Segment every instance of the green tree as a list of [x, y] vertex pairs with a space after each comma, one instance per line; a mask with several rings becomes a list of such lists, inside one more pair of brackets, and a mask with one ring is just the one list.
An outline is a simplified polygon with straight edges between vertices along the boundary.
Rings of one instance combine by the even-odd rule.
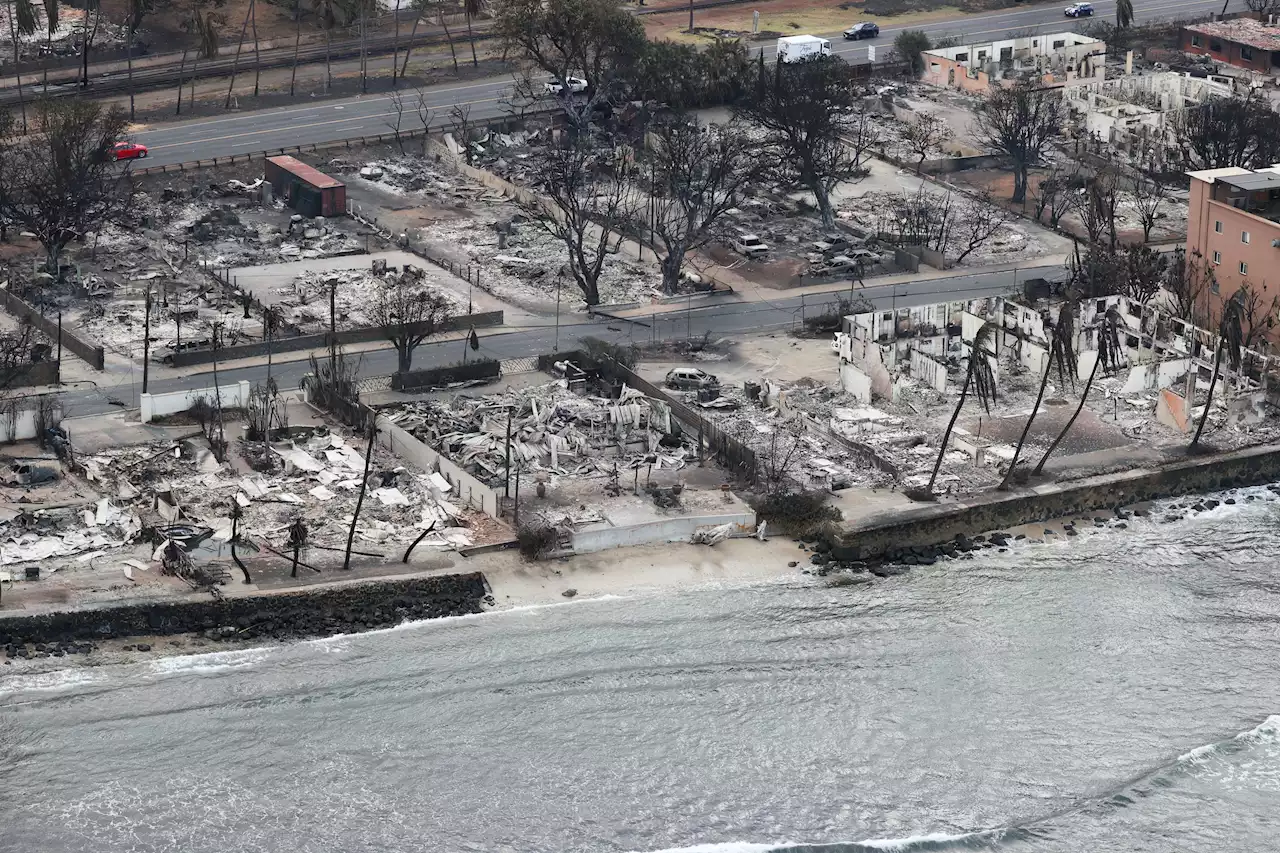
[[[1198, 447], [1211, 407], [1214, 393], [1218, 379], [1222, 360], [1225, 355], [1233, 372], [1239, 372], [1242, 362], [1243, 348], [1243, 305], [1246, 295], [1243, 287], [1224, 305], [1218, 328], [1218, 342], [1215, 350], [1214, 365], [1205, 405], [1189, 450], [1195, 451]], [[1193, 401], [1188, 400], [1188, 406]]]
[[894, 40], [894, 46], [903, 60], [909, 64], [912, 74], [919, 75], [924, 69], [923, 52], [931, 49], [931, 42], [929, 36], [921, 30], [904, 30], [897, 35]]
[[986, 322], [978, 329], [972, 342], [968, 365], [959, 400], [944, 432], [936, 461], [927, 485], [919, 496], [930, 501], [935, 498], [933, 490], [953, 429], [963, 407], [971, 391], [989, 414], [991, 404], [996, 401], [996, 383], [994, 370], [991, 365], [992, 349], [995, 340], [996, 326], [990, 322]]

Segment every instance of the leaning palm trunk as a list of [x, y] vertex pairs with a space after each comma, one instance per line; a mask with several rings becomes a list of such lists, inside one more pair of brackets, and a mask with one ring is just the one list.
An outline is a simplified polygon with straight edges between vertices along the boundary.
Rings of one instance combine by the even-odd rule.
[[1100, 355], [1095, 361], [1087, 380], [1078, 404], [1071, 417], [1043, 455], [1033, 471], [1033, 476], [1039, 476], [1042, 472], [1045, 465], [1052, 454], [1071, 429], [1085, 404], [1102, 360]]
[[229, 109], [231, 104], [232, 95], [238, 72], [238, 66], [244, 39], [247, 32], [250, 16], [252, 10], [254, 5], [254, 0], [251, 0], [243, 21], [240, 36], [237, 42], [237, 47], [233, 63], [232, 71], [224, 105], [224, 109]]
[[24, 135], [27, 131], [27, 117], [25, 99], [22, 86], [22, 75], [19, 68], [20, 52], [20, 41], [15, 26], [16, 9], [11, 8], [8, 14], [10, 35], [13, 46], [14, 63], [17, 82], [17, 87], [21, 111], [23, 129]]
[[254, 90], [253, 94], [255, 98], [259, 95], [260, 72], [261, 68], [259, 36], [256, 25], [256, 0], [250, 4], [251, 20], [251, 30], [254, 41], [254, 55], [255, 67]]
[[290, 85], [290, 98], [294, 96], [300, 44], [301, 16], [300, 4], [295, 10], [296, 19], [295, 24], [295, 48], [293, 56]]
[[343, 569], [350, 569], [350, 560], [356, 527], [367, 488], [368, 479], [370, 472], [374, 442], [376, 435], [376, 422], [371, 420], [368, 425], [369, 436], [366, 451], [366, 457], [363, 476], [361, 482], [361, 486], [348, 535], [345, 551]]
[[969, 367], [967, 371], [960, 398], [955, 408], [944, 433], [938, 455], [927, 486], [926, 491], [932, 493], [935, 482], [941, 466], [952, 431], [966, 400], [973, 376], [975, 362], [979, 354], [975, 351], [971, 358]]
[[407, 66], [409, 61], [414, 39], [422, 17], [421, 11], [415, 17], [414, 21], [406, 48], [403, 62], [400, 68], [399, 76], [403, 78], [407, 70]]
[[392, 70], [393, 84], [393, 88], [397, 88], [399, 57], [400, 23], [399, 13], [400, 9], [400, 0], [397, 0], [393, 13], [394, 17], [393, 56]]
[[184, 50], [180, 66], [179, 81], [177, 96], [176, 114], [181, 115], [182, 94], [185, 83], [185, 68], [188, 52], [187, 48]]
[[[1214, 369], [1212, 374], [1204, 409], [1198, 423], [1197, 429], [1190, 446], [1196, 449], [1201, 438], [1212, 403], [1214, 390], [1219, 376], [1224, 343], [1220, 342], [1215, 351]], [[1194, 394], [1194, 379], [1191, 387]]]
[[127, 46], [128, 85], [129, 93], [129, 114], [131, 122], [135, 120], [135, 96], [133, 72], [132, 52], [134, 40], [134, 31], [131, 25], [128, 33]]
[[439, 11], [439, 22], [444, 31], [450, 51], [455, 74], [459, 72], [458, 62], [454, 42], [446, 21], [443, 9]]
[[1011, 484], [1014, 472], [1033, 422], [1037, 415], [1045, 393], [1052, 367], [1052, 357], [1050, 356], [1047, 361], [1037, 397], [1015, 448], [1015, 452], [1004, 477], [998, 487], [999, 490], [1007, 490]]
[[473, 63], [473, 67], [478, 67], [478, 60], [476, 51], [475, 40], [472, 25], [472, 16], [468, 10], [466, 17], [467, 31]]

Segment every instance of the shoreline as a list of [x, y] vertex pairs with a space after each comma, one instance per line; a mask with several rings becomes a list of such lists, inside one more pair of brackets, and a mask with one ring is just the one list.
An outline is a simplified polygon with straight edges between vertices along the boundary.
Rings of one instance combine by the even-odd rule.
[[[763, 543], [753, 539], [729, 539], [712, 547], [679, 543], [637, 547], [536, 563], [525, 563], [511, 550], [462, 560], [457, 569], [483, 573], [494, 603], [469, 616], [499, 615], [518, 609], [693, 590], [716, 582], [744, 583], [806, 577], [800, 573], [806, 554], [788, 537], [772, 537]], [[8, 677], [141, 663], [165, 658], [242, 651], [390, 630], [407, 623], [457, 617], [446, 616], [407, 620], [361, 631], [318, 634], [308, 636], [211, 639], [202, 632], [171, 634], [141, 634], [94, 641], [88, 653], [9, 658], [0, 645], [0, 694]], [[404, 576], [361, 579], [372, 586], [402, 580]], [[0, 618], [0, 634], [4, 634], [5, 622]]]
[[[467, 558], [447, 572], [468, 571], [481, 573], [489, 591], [484, 607], [463, 615], [479, 617], [523, 609], [697, 590], [719, 582], [739, 584], [787, 579], [808, 580], [819, 586], [873, 585], [880, 579], [909, 573], [912, 568], [944, 561], [970, 559], [979, 551], [993, 549], [1002, 552], [1014, 546], [1060, 543], [1080, 534], [1124, 530], [1134, 518], [1157, 524], [1174, 522], [1225, 505], [1280, 501], [1280, 482], [1162, 498], [963, 535], [938, 546], [904, 547], [899, 560], [837, 560], [828, 544], [775, 535], [763, 543], [753, 538], [729, 539], [713, 547], [676, 543], [628, 548], [533, 563], [523, 561], [511, 550]], [[394, 629], [404, 624], [450, 617], [446, 615], [381, 624], [361, 630], [212, 640], [205, 632], [133, 635], [93, 641], [91, 652], [59, 656], [0, 657], [0, 686], [6, 678], [138, 663], [174, 657], [231, 653]], [[390, 598], [394, 583], [406, 579], [403, 575], [361, 579], [358, 584], [384, 589]], [[302, 588], [298, 593], [309, 596], [323, 590]]]

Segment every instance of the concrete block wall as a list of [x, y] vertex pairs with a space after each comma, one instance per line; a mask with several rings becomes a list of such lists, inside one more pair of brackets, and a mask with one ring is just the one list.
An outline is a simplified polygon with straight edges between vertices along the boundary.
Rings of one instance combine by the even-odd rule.
[[379, 444], [391, 453], [403, 459], [425, 473], [438, 472], [453, 486], [453, 491], [444, 497], [453, 503], [482, 511], [497, 520], [500, 512], [500, 496], [497, 490], [491, 489], [445, 456], [434, 450], [386, 418], [379, 415], [377, 420]]
[[651, 544], [688, 541], [697, 529], [732, 523], [740, 527], [735, 535], [747, 536], [755, 532], [755, 513], [746, 512], [711, 516], [683, 516], [624, 526], [575, 531], [572, 536], [574, 553], [589, 553], [622, 547]]
[[194, 401], [202, 396], [208, 397], [212, 403], [216, 395], [221, 397], [221, 404], [224, 409], [242, 407], [247, 404], [250, 393], [250, 384], [247, 380], [228, 385], [218, 386], [217, 391], [211, 386], [157, 394], [144, 393], [140, 395], [141, 415], [141, 423], [148, 423], [157, 417], [181, 413], [189, 410]]

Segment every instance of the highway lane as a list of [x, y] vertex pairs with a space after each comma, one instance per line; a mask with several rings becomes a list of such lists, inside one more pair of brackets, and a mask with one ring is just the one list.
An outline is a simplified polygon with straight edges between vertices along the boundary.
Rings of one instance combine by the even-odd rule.
[[[354, 136], [388, 134], [396, 112], [390, 95], [369, 95], [360, 97], [268, 110], [229, 114], [216, 118], [155, 125], [138, 129], [134, 137], [151, 149], [150, 157], [139, 166], [154, 166], [334, 141]], [[922, 29], [935, 37], [954, 35], [969, 41], [989, 40], [1034, 30], [1049, 32], [1073, 29], [1075, 22], [1061, 15], [1066, 2], [954, 18], [904, 27], [887, 23], [875, 42], [845, 42], [834, 34], [833, 50], [850, 61], [865, 62], [870, 43], [888, 49], [897, 33], [906, 28]], [[472, 120], [483, 120], [505, 115], [504, 95], [512, 82], [507, 78], [492, 79], [431, 87], [425, 90], [434, 128], [450, 123], [449, 108], [455, 105], [470, 105]], [[1137, 4], [1135, 11], [1139, 21], [1191, 16], [1221, 9], [1216, 0], [1154, 0]], [[1114, 16], [1115, 0], [1100, 0], [1095, 4], [1098, 20]], [[420, 128], [413, 103], [406, 106], [402, 130]], [[773, 57], [773, 45], [764, 46], [765, 58]]]
[[[553, 317], [542, 326], [481, 336], [479, 352], [466, 351], [468, 355], [503, 360], [574, 349], [583, 337], [592, 336], [623, 344], [698, 336], [708, 332], [714, 338], [761, 332], [784, 332], [800, 326], [804, 318], [831, 311], [844, 292], [816, 296], [789, 296], [767, 301], [745, 302], [720, 301], [688, 310], [628, 320], [605, 319], [585, 320], [578, 316], [564, 316], [557, 332]], [[867, 299], [876, 311], [947, 301], [1007, 294], [1029, 278], [1061, 278], [1065, 271], [1059, 266], [1038, 266], [1015, 271], [985, 272], [885, 286], [869, 286], [854, 293]], [[138, 406], [140, 372], [112, 386], [65, 391], [62, 397], [67, 417], [100, 413], [114, 408]], [[456, 363], [464, 355], [464, 340], [428, 342], [415, 351], [414, 366], [420, 368]], [[387, 376], [396, 370], [396, 353], [388, 348], [353, 355], [359, 362], [359, 377]], [[281, 389], [296, 388], [308, 369], [307, 359], [274, 363], [273, 376]], [[242, 381], [259, 382], [265, 377], [265, 364], [243, 367], [224, 367], [219, 370], [220, 384]], [[156, 393], [203, 385], [211, 379], [210, 372], [194, 376], [154, 380], [149, 387]]]

